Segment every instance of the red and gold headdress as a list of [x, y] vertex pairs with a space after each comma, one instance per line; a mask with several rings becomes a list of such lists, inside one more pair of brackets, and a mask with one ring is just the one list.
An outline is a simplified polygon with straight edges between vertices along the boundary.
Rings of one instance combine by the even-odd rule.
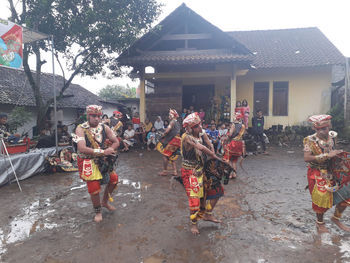
[[169, 110], [169, 114], [171, 118], [172, 119], [180, 117], [179, 116], [176, 110], [175, 109], [171, 109]]
[[317, 130], [318, 129], [326, 127], [330, 127], [331, 125], [331, 120], [332, 116], [330, 115], [314, 115], [310, 117], [309, 117], [308, 121], [312, 123], [313, 128]]
[[234, 122], [238, 122], [242, 120], [243, 119], [243, 115], [239, 112], [235, 112], [233, 115], [233, 120]]
[[196, 125], [201, 123], [201, 120], [197, 112], [195, 112], [191, 114], [186, 117], [183, 122], [183, 127], [187, 127], [187, 126], [191, 128]]
[[122, 118], [123, 114], [119, 111], [113, 111], [113, 115], [118, 118]]
[[102, 114], [102, 106], [96, 105], [88, 105], [86, 108], [86, 114], [89, 115], [97, 115], [101, 116]]

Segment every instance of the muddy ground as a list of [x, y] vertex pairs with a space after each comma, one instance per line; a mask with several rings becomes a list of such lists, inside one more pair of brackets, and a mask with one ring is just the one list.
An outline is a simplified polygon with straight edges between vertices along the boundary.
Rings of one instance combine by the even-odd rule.
[[[184, 188], [177, 182], [171, 183], [170, 177], [160, 177], [156, 175], [161, 165], [160, 153], [136, 150], [120, 155], [117, 172], [120, 178], [119, 190], [114, 194], [114, 204], [118, 209], [114, 212], [103, 211], [103, 222], [99, 224], [92, 222], [93, 214], [87, 189], [76, 173], [38, 175], [20, 182], [24, 192], [20, 193], [16, 184], [8, 185], [0, 188], [0, 262], [43, 262], [50, 263], [73, 262], [131, 262], [135, 263], [184, 262], [350, 262], [350, 234], [345, 234], [334, 226], [330, 220], [333, 209], [327, 213], [325, 220], [331, 234], [318, 235], [315, 230], [315, 219], [312, 211], [309, 192], [304, 190], [306, 183], [306, 166], [303, 160], [301, 148], [269, 148], [270, 155], [249, 156], [244, 163], [246, 174], [240, 169], [237, 179], [231, 181], [225, 188], [225, 197], [221, 199], [215, 210], [217, 216], [224, 221], [220, 224], [205, 222], [199, 222], [200, 236], [195, 237], [190, 234], [187, 200]], [[350, 212], [345, 210], [344, 219], [349, 225]]]

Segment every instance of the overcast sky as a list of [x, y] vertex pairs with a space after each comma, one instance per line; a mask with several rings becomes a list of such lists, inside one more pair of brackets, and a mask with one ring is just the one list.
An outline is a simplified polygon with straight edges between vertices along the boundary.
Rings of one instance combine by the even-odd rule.
[[[164, 4], [163, 11], [156, 24], [163, 19], [184, 2], [190, 8], [207, 20], [224, 31], [277, 29], [309, 27], [318, 27], [345, 56], [350, 57], [350, 0], [245, 0], [241, 1], [235, 0], [157, 0]], [[98, 76], [96, 80], [87, 77], [83, 78], [77, 77], [72, 82], [79, 84], [95, 93], [107, 84], [124, 84], [128, 83], [132, 86], [136, 86], [138, 82], [131, 82], [125, 79], [119, 79], [107, 80]], [[0, 17], [5, 18], [9, 17], [8, 4], [7, 0], [0, 0]], [[51, 72], [51, 61], [43, 70]]]

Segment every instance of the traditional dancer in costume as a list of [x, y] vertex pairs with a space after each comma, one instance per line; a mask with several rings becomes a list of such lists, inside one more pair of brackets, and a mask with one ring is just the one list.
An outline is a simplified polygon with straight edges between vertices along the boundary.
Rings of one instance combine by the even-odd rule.
[[118, 111], [114, 111], [113, 113], [113, 117], [110, 118], [110, 126], [112, 130], [115, 134], [116, 136], [120, 138], [122, 136], [123, 132], [123, 124], [121, 120], [121, 119], [123, 116], [123, 114], [122, 113]]
[[[90, 105], [86, 107], [87, 121], [76, 128], [76, 134], [72, 134], [73, 140], [77, 143], [78, 153], [78, 166], [80, 177], [86, 182], [93, 206], [96, 214], [94, 220], [98, 222], [102, 221], [101, 205], [111, 211], [115, 210], [115, 207], [108, 203], [109, 200], [112, 201], [111, 194], [116, 187], [118, 182], [118, 176], [114, 170], [114, 166], [116, 159], [116, 150], [120, 144], [112, 131], [107, 125], [101, 124], [102, 106]], [[101, 203], [99, 194], [101, 189], [100, 184], [102, 184], [107, 183]], [[110, 146], [106, 146], [109, 140]]]
[[[207, 197], [208, 190], [212, 189], [211, 185], [204, 173], [205, 154], [214, 159], [218, 159], [214, 152], [203, 145], [203, 131], [201, 125], [200, 126], [201, 121], [198, 113], [192, 113], [185, 118], [182, 125], [186, 128], [186, 132], [182, 136], [181, 142], [182, 164], [181, 172], [182, 176], [182, 181], [186, 190], [189, 202], [190, 214], [191, 224], [192, 222], [191, 231], [194, 235], [199, 234], [199, 231], [197, 225], [198, 220], [202, 218], [206, 220], [217, 223], [221, 222], [212, 215], [212, 211], [216, 204], [218, 199], [223, 195], [223, 187], [217, 187], [217, 191], [212, 193], [213, 198]], [[206, 199], [211, 199], [207, 205], [206, 203]]]
[[[319, 232], [328, 232], [323, 219], [325, 212], [333, 206], [336, 206], [332, 221], [340, 228], [345, 231], [350, 231], [349, 227], [344, 225], [340, 221], [341, 216], [346, 207], [350, 204], [350, 185], [348, 186], [350, 175], [349, 170], [350, 168], [348, 154], [339, 150], [335, 150], [335, 138], [337, 133], [333, 131], [329, 131], [331, 124], [331, 115], [314, 115], [309, 118], [316, 133], [304, 138], [304, 159], [308, 164], [308, 173], [307, 171], [308, 186], [311, 196], [313, 209], [316, 213], [316, 225]], [[342, 170], [343, 165], [339, 162], [344, 154], [346, 155], [344, 160], [348, 170]]]
[[229, 162], [232, 167], [234, 170], [231, 175], [230, 178], [236, 178], [237, 164], [238, 159], [245, 155], [245, 145], [243, 140], [242, 139], [243, 136], [245, 131], [245, 126], [242, 122], [243, 115], [240, 113], [235, 113], [234, 120], [231, 126], [227, 135], [227, 139], [225, 144], [224, 145], [224, 154], [223, 159], [228, 162]]
[[168, 171], [167, 169], [169, 161], [172, 165], [173, 169], [173, 176], [177, 176], [176, 160], [179, 158], [177, 152], [181, 145], [180, 130], [180, 125], [177, 119], [179, 116], [176, 110], [170, 108], [169, 114], [169, 118], [170, 122], [168, 126], [164, 132], [162, 137], [158, 143], [156, 148], [163, 156], [163, 171], [158, 174], [162, 176], [166, 176]]

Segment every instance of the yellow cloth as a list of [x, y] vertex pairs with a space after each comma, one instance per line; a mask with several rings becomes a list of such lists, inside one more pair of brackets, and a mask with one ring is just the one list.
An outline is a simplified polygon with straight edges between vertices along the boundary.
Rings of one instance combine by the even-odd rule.
[[150, 121], [148, 124], [144, 124], [145, 128], [145, 131], [147, 134], [150, 130], [151, 132], [151, 130], [153, 126], [153, 125]]
[[332, 208], [333, 204], [333, 193], [327, 191], [323, 192], [321, 192], [318, 188], [316, 183], [315, 185], [311, 196], [312, 198], [312, 202], [318, 206], [322, 208]]
[[93, 160], [89, 159], [85, 159], [83, 162], [83, 169], [81, 177], [82, 179], [87, 181], [100, 180], [103, 178], [101, 172], [100, 172], [98, 167]]
[[203, 172], [200, 176], [190, 175], [190, 176], [189, 180], [192, 187], [190, 189], [190, 197], [201, 198], [205, 197], [204, 196], [203, 183]]

